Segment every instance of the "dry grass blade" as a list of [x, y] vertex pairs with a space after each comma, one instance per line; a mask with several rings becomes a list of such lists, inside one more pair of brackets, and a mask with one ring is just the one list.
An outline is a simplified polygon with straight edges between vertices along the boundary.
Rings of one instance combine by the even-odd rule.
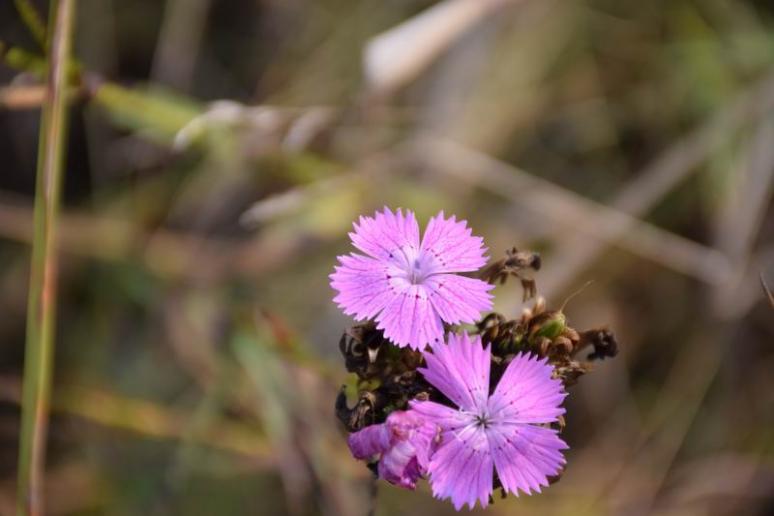
[[480, 0], [473, 2], [466, 0], [446, 0], [372, 39], [366, 47], [363, 60], [366, 78], [372, 90], [384, 94], [394, 92], [413, 80], [420, 74], [446, 49], [463, 34], [485, 17], [495, 12], [512, 1], [504, 0]]
[[772, 308], [774, 308], [774, 295], [767, 285], [763, 276], [761, 273], [760, 278], [760, 282], [765, 294], [767, 297]]
[[[306, 242], [303, 236], [282, 240], [283, 245], [278, 245], [274, 234], [258, 235], [252, 239], [240, 242], [220, 237], [205, 238], [192, 232], [163, 229], [150, 233], [130, 220], [79, 213], [66, 212], [59, 215], [59, 249], [77, 256], [91, 257], [110, 262], [121, 262], [127, 259], [137, 258], [152, 274], [162, 278], [188, 278], [203, 282], [212, 282], [235, 273], [257, 278], [283, 262]], [[0, 193], [0, 237], [32, 244], [34, 228], [31, 222], [32, 216], [30, 207], [20, 199]], [[208, 267], [191, 267], [195, 263], [207, 263]], [[325, 239], [333, 239], [336, 235], [320, 235]]]
[[252, 381], [261, 399], [260, 405], [262, 422], [272, 446], [284, 458], [278, 465], [290, 512], [300, 514], [302, 508], [299, 500], [307, 496], [311, 488], [312, 482], [309, 473], [302, 465], [305, 459], [303, 451], [294, 444], [295, 432], [293, 425], [294, 412], [298, 410], [299, 402], [295, 393], [285, 391], [282, 386], [290, 383], [288, 371], [283, 362], [269, 349], [264, 341], [249, 334], [243, 333], [234, 338], [233, 346], [237, 359]]
[[64, 163], [67, 117], [66, 94], [67, 66], [71, 48], [75, 6], [73, 0], [63, 0], [52, 3], [53, 33], [51, 37], [46, 97], [43, 107], [40, 134], [35, 209], [34, 233], [28, 311], [19, 460], [17, 511], [21, 514], [43, 515], [43, 487], [48, 416], [53, 360], [57, 271], [57, 238], [59, 202]]
[[165, 3], [165, 13], [153, 64], [152, 77], [158, 82], [186, 90], [190, 84], [196, 62], [197, 53], [210, 6], [210, 0], [173, 0]]
[[[684, 137], [659, 156], [618, 193], [609, 204], [616, 209], [636, 217], [644, 215], [666, 195], [689, 176], [716, 148], [718, 143], [747, 123], [760, 118], [774, 107], [774, 74], [770, 74], [757, 84], [745, 91], [706, 123]], [[601, 242], [568, 234], [555, 253], [563, 258], [549, 265], [543, 273], [542, 289], [548, 294], [562, 290], [567, 285], [605, 249]], [[622, 235], [629, 231], [629, 225], [623, 224], [615, 230]]]
[[672, 496], [676, 505], [696, 510], [697, 506], [702, 507], [705, 514], [711, 514], [713, 505], [719, 497], [726, 496], [737, 497], [742, 500], [758, 498], [765, 500], [769, 492], [769, 488], [774, 482], [774, 468], [761, 457], [752, 453], [736, 452], [723, 452], [704, 458], [694, 460], [677, 468], [675, 483], [678, 487]]
[[[583, 241], [598, 242], [602, 244], [617, 243], [628, 250], [679, 272], [696, 277], [710, 284], [715, 284], [729, 275], [729, 265], [724, 256], [715, 250], [642, 221], [623, 212], [601, 205], [554, 184], [454, 142], [431, 136], [423, 136], [416, 144], [418, 159], [430, 161], [431, 168], [439, 173], [450, 174], [512, 200], [523, 204], [553, 220], [556, 226], [569, 227], [581, 234]], [[551, 275], [545, 275], [547, 280], [551, 280]], [[629, 228], [622, 233], [621, 228]]]
[[0, 88], [0, 108], [9, 109], [28, 109], [37, 108], [41, 106], [45, 99], [46, 93], [45, 87], [41, 85], [32, 85], [28, 86], [11, 86]]
[[[653, 407], [639, 435], [632, 441], [631, 436], [626, 437], [631, 454], [620, 470], [610, 477], [610, 484], [601, 483], [597, 494], [599, 501], [612, 491], [619, 494], [614, 503], [624, 507], [635, 504], [647, 513], [656, 501], [658, 493], [664, 486], [672, 466], [705, 400], [706, 395], [723, 363], [723, 358], [727, 349], [728, 328], [718, 325], [707, 331], [707, 337], [697, 339], [685, 346], [677, 357]], [[717, 342], [708, 342], [721, 335], [726, 338], [718, 338]]]
[[750, 306], [743, 302], [746, 276], [750, 286], [754, 285], [754, 273], [745, 273], [750, 267], [757, 269], [756, 264], [751, 262], [750, 258], [754, 250], [756, 236], [759, 232], [769, 205], [771, 194], [774, 189], [774, 148], [771, 144], [774, 133], [770, 120], [766, 119], [761, 122], [757, 128], [742, 163], [730, 175], [732, 181], [724, 203], [716, 216], [717, 235], [716, 240], [716, 247], [729, 257], [734, 268], [734, 274], [730, 276], [727, 282], [718, 285], [713, 296], [713, 307], [719, 316], [728, 318], [739, 315], [739, 310], [744, 310]]
[[727, 201], [717, 216], [718, 222], [717, 247], [736, 261], [742, 262], [746, 260], [765, 215], [774, 185], [774, 147], [770, 144], [774, 136], [774, 127], [770, 120], [764, 120], [759, 124], [751, 141], [744, 160], [730, 175], [735, 182], [727, 196]]
[[[52, 400], [51, 410], [56, 413], [76, 417], [91, 423], [139, 435], [146, 439], [165, 440], [183, 440], [195, 415], [174, 407], [162, 405], [153, 401], [129, 397], [118, 393], [96, 388], [75, 386], [62, 386]], [[209, 426], [206, 431], [196, 435], [195, 442], [209, 448], [249, 458], [251, 464], [258, 468], [272, 468], [275, 457], [266, 440], [255, 427], [227, 420], [222, 420]], [[20, 396], [17, 378], [0, 377], [0, 400], [19, 404]]]

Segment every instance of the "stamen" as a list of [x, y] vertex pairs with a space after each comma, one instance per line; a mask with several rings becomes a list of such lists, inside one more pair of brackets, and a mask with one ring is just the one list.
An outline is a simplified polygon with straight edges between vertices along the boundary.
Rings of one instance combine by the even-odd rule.
[[488, 414], [480, 414], [482, 415], [477, 415], [475, 416], [475, 420], [477, 425], [484, 428], [484, 429], [488, 428], [492, 421], [489, 417]]

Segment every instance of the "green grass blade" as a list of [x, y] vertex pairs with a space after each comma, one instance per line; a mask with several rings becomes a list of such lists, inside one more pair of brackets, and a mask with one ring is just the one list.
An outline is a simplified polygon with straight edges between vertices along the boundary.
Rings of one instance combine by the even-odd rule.
[[40, 46], [45, 49], [46, 47], [46, 30], [45, 25], [38, 12], [29, 0], [14, 0], [17, 11], [33, 37]]
[[22, 420], [19, 457], [17, 513], [37, 515], [43, 514], [43, 486], [48, 412], [53, 364], [57, 264], [56, 243], [60, 193], [66, 141], [67, 110], [66, 101], [66, 69], [72, 43], [72, 28], [74, 20], [74, 0], [52, 0], [51, 11], [53, 32], [51, 36], [46, 87], [46, 96], [41, 115], [34, 222], [34, 236], [32, 252], [23, 389]]

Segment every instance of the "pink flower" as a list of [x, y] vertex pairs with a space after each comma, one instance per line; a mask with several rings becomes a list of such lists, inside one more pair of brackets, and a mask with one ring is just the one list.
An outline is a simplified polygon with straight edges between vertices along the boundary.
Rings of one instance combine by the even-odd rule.
[[438, 427], [426, 421], [419, 415], [411, 411], [395, 411], [388, 416], [385, 423], [369, 426], [349, 436], [348, 443], [354, 458], [362, 460], [369, 460], [375, 458], [379, 460], [378, 469], [379, 477], [401, 487], [414, 489], [418, 479], [426, 473], [430, 455], [435, 445], [438, 434]]
[[449, 334], [448, 344], [433, 345], [433, 354], [424, 352], [427, 369], [420, 369], [427, 381], [436, 387], [460, 409], [429, 401], [415, 401], [411, 403], [412, 409], [441, 428], [441, 442], [431, 458], [428, 470], [434, 496], [441, 499], [450, 498], [458, 511], [465, 503], [472, 509], [477, 500], [485, 507], [493, 490], [493, 473], [495, 469], [504, 490], [518, 495], [518, 489], [527, 494], [548, 485], [547, 477], [558, 473], [565, 461], [560, 451], [568, 447], [558, 436], [555, 430], [537, 425], [556, 421], [564, 411], [560, 406], [565, 396], [561, 382], [552, 378], [552, 368], [547, 362], [527, 354], [518, 354], [507, 367], [493, 394], [489, 396], [491, 355], [489, 347], [484, 348], [478, 335], [471, 341], [467, 334], [460, 336]]
[[386, 207], [383, 212], [377, 212], [374, 217], [361, 217], [350, 236], [355, 247], [367, 255], [351, 254], [339, 257], [339, 263], [331, 277], [331, 286], [339, 293], [333, 300], [348, 314], [359, 320], [375, 318], [379, 329], [383, 330], [385, 337], [401, 347], [410, 346], [415, 349], [421, 349], [431, 342], [443, 340], [444, 324], [474, 323], [482, 311], [491, 309], [491, 285], [483, 281], [458, 275], [453, 273], [476, 271], [486, 262], [482, 238], [472, 236], [465, 221], [456, 221], [454, 216], [445, 220], [443, 212], [430, 219], [421, 244], [418, 225], [414, 213], [407, 210], [405, 217], [399, 208], [395, 214]]

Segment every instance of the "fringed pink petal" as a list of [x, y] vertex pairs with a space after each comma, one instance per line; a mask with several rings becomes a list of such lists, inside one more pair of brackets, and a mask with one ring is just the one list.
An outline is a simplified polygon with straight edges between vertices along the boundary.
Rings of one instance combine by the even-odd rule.
[[467, 226], [466, 220], [457, 222], [454, 216], [445, 220], [443, 210], [437, 215], [429, 220], [421, 245], [422, 252], [432, 255], [435, 259], [437, 268], [436, 272], [465, 272], [477, 270], [486, 263], [486, 249], [483, 245], [483, 238], [472, 236], [471, 231]]
[[441, 437], [441, 444], [431, 460], [429, 470], [430, 482], [434, 496], [440, 499], [450, 498], [455, 508], [459, 511], [466, 503], [472, 510], [477, 500], [483, 508], [488, 504], [489, 498], [493, 490], [493, 460], [485, 433], [482, 428], [471, 423], [459, 430], [444, 432]]
[[[436, 423], [423, 418], [423, 423], [415, 428], [412, 438], [414, 444], [418, 467], [421, 474], [424, 475], [427, 473], [432, 455], [434, 454], [440, 441], [440, 428]], [[421, 415], [412, 411], [408, 411], [417, 415]]]
[[566, 395], [560, 380], [552, 378], [553, 367], [547, 363], [547, 359], [539, 359], [535, 356], [528, 354], [519, 354], [511, 361], [502, 377], [489, 401], [489, 413], [497, 414], [499, 418], [514, 423], [548, 423], [553, 422], [566, 411], [560, 406]]
[[444, 322], [451, 324], [458, 324], [463, 323], [472, 324], [479, 318], [482, 312], [492, 309], [492, 296], [489, 292], [494, 286], [481, 280], [450, 274], [438, 274], [426, 278], [424, 282], [430, 294], [430, 300], [434, 308]]
[[424, 352], [424, 357], [428, 368], [418, 370], [422, 373], [427, 381], [436, 387], [446, 396], [460, 407], [469, 411], [477, 411], [486, 406], [489, 389], [490, 359], [490, 348], [483, 348], [480, 337], [476, 336], [471, 340], [466, 332], [460, 336], [453, 334], [448, 334], [448, 344], [440, 343], [432, 346], [432, 353]]
[[405, 216], [400, 208], [394, 213], [386, 206], [382, 212], [378, 212], [372, 217], [360, 217], [359, 222], [354, 224], [354, 231], [349, 234], [354, 245], [363, 252], [372, 257], [380, 260], [398, 264], [405, 265], [409, 256], [414, 257], [420, 248], [418, 223], [413, 212], [407, 209]]
[[457, 431], [469, 424], [471, 420], [470, 415], [457, 409], [431, 401], [420, 401], [412, 400], [410, 403], [411, 411], [423, 417], [427, 421], [432, 422], [444, 432], [449, 431]]
[[540, 492], [542, 487], [549, 486], [548, 477], [558, 474], [565, 463], [561, 450], [567, 449], [567, 445], [559, 438], [555, 430], [532, 425], [493, 424], [486, 430], [496, 469], [504, 490], [518, 495], [519, 490], [528, 495], [533, 491]]
[[443, 334], [443, 327], [441, 319], [433, 309], [428, 297], [427, 289], [421, 285], [413, 285], [405, 283], [400, 291], [398, 288], [384, 309], [376, 318], [378, 328], [384, 330], [384, 336], [400, 347], [409, 346], [414, 349], [422, 349], [429, 343], [442, 340]]
[[335, 267], [335, 272], [330, 275], [332, 287], [340, 293], [333, 299], [344, 311], [348, 315], [353, 315], [359, 320], [371, 318], [381, 311], [395, 295], [394, 290], [390, 282], [391, 268], [388, 264], [375, 259], [355, 254], [339, 256], [340, 265]]

